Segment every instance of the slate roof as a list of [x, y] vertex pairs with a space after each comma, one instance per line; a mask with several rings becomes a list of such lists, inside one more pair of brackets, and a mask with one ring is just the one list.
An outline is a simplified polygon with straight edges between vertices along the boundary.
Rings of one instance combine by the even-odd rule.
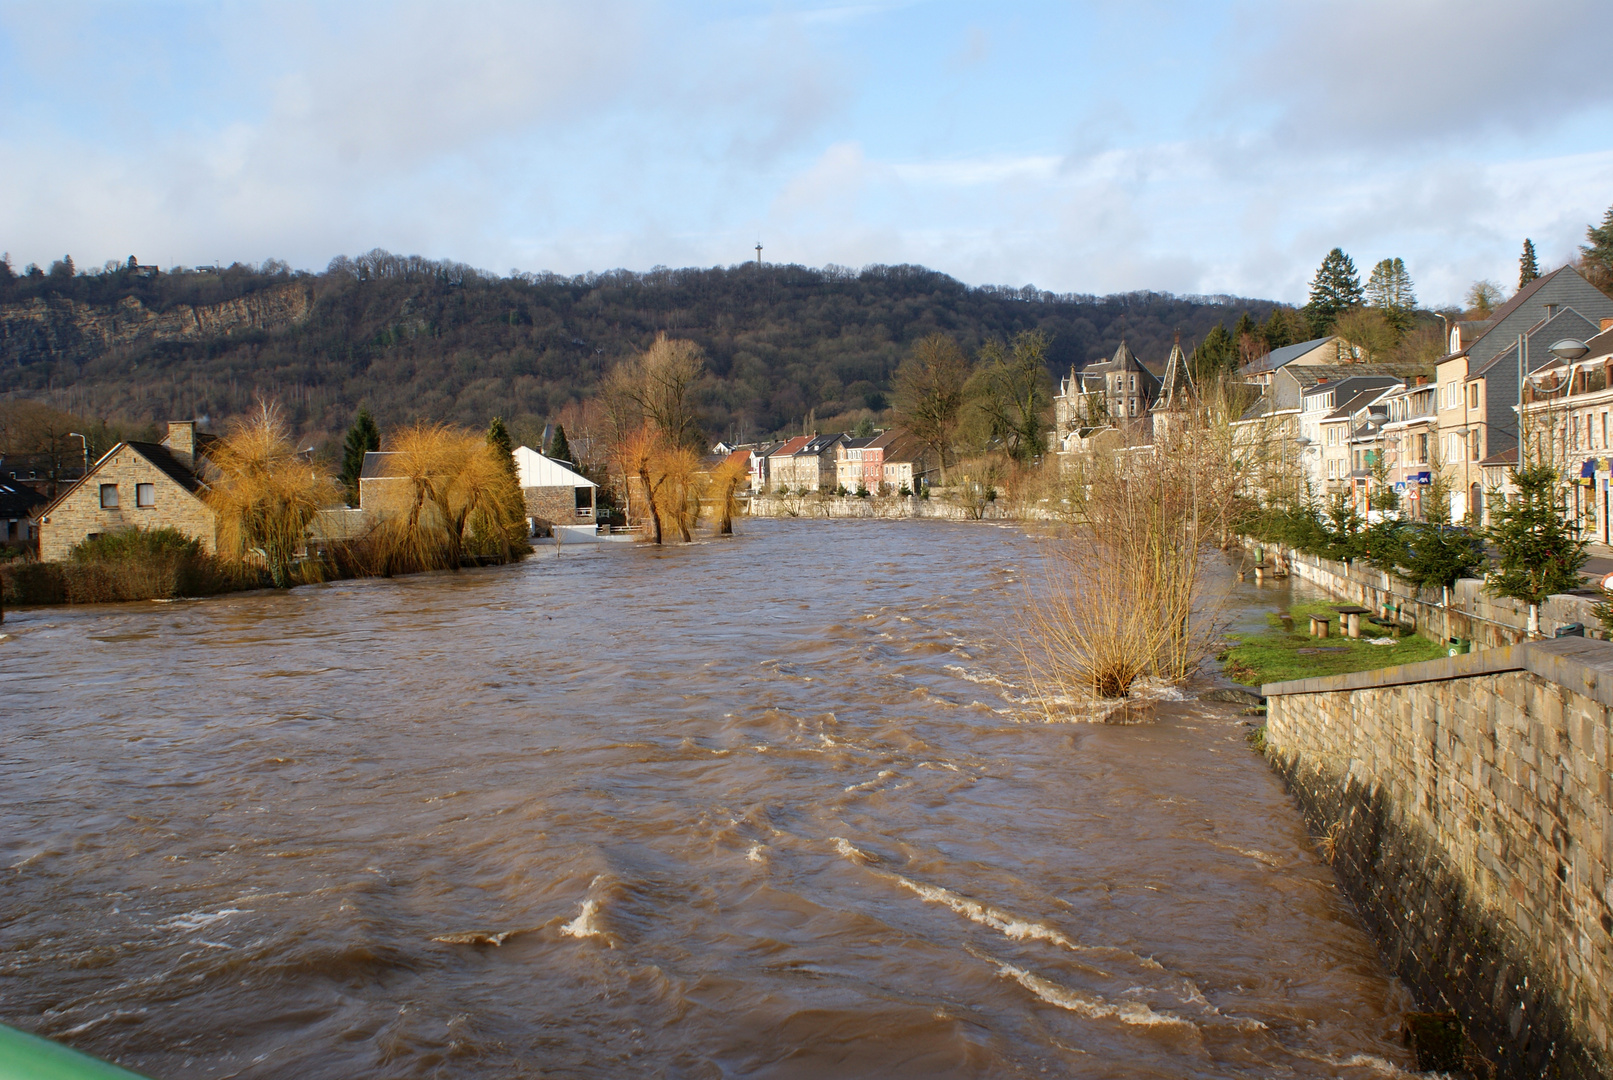
[[159, 443], [145, 442], [129, 442], [126, 446], [137, 451], [159, 469], [193, 494], [207, 486], [194, 470], [175, 457], [169, 449]]
[[359, 479], [371, 479], [391, 477], [397, 474], [391, 470], [396, 467], [397, 452], [375, 451], [370, 451], [365, 453]]
[[1247, 375], [1258, 374], [1279, 369], [1333, 339], [1334, 334], [1277, 349], [1254, 361], [1241, 370]]
[[1377, 397], [1382, 395], [1390, 387], [1384, 386], [1363, 390], [1353, 395], [1341, 406], [1335, 409], [1324, 417], [1324, 421], [1330, 420], [1347, 419], [1356, 411], [1367, 406]]
[[25, 485], [0, 481], [0, 519], [22, 519], [32, 517], [37, 509], [48, 501], [46, 497]]

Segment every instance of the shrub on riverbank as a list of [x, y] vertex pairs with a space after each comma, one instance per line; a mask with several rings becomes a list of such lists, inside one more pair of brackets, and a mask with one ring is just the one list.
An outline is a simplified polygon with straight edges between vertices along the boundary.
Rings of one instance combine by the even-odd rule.
[[1151, 446], [1110, 446], [1086, 454], [1062, 480], [1066, 494], [1058, 503], [1070, 507], [1069, 522], [1045, 544], [1041, 573], [1029, 575], [1021, 649], [1032, 685], [1050, 716], [1062, 710], [1065, 702], [1085, 696], [1106, 699], [1129, 697], [1134, 682], [1145, 675], [1176, 682], [1188, 677], [1210, 653], [1219, 628], [1220, 600], [1207, 594], [1204, 567], [1205, 551], [1218, 537], [1233, 488], [1220, 481], [1227, 429], [1202, 412], [1161, 428]]
[[0, 566], [0, 582], [7, 605], [40, 605], [98, 603], [203, 596], [264, 585], [258, 571], [238, 571], [203, 551], [199, 542], [173, 528], [134, 529], [104, 534], [79, 544], [65, 562], [14, 561]]
[[[1376, 645], [1369, 640], [1344, 637], [1313, 638], [1305, 630], [1285, 631], [1277, 614], [1267, 615], [1270, 629], [1267, 633], [1237, 636], [1239, 641], [1222, 655], [1223, 671], [1236, 682], [1255, 685], [1377, 669], [1439, 658], [1446, 654], [1443, 645], [1420, 635], [1409, 635], [1390, 645]], [[1339, 621], [1337, 612], [1326, 602], [1294, 604], [1288, 609], [1296, 627], [1305, 627], [1312, 613]]]

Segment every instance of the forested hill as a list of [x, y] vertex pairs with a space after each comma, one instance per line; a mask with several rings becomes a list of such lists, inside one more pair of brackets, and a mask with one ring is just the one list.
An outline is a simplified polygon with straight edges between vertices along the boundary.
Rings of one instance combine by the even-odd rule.
[[502, 414], [521, 431], [557, 415], [568, 402], [588, 396], [611, 363], [651, 342], [658, 330], [698, 341], [708, 356], [709, 375], [700, 388], [700, 403], [710, 432], [762, 435], [798, 426], [810, 410], [821, 420], [866, 408], [883, 409], [895, 367], [913, 340], [936, 330], [953, 335], [971, 356], [984, 341], [1039, 327], [1051, 337], [1050, 366], [1056, 374], [1110, 354], [1123, 336], [1146, 363], [1162, 363], [1176, 331], [1188, 347], [1219, 321], [1230, 326], [1244, 310], [1263, 320], [1271, 302], [1144, 293], [1097, 297], [964, 285], [943, 274], [916, 266], [814, 269], [782, 265], [588, 274], [494, 276], [460, 265], [375, 252], [357, 259], [338, 258], [323, 274], [292, 273], [282, 264], [162, 273], [130, 266], [79, 275], [68, 265], [16, 276], [0, 264], [0, 394], [41, 398], [78, 414], [140, 422], [195, 415], [221, 419], [247, 411], [259, 393], [280, 400], [294, 426], [309, 436], [341, 432], [362, 403], [387, 427], [419, 418], [481, 425]]

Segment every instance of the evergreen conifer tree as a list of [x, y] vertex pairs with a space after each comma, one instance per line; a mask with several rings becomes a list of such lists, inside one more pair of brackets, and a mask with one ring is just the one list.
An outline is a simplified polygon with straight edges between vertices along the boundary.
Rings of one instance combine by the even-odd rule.
[[1582, 268], [1585, 276], [1593, 284], [1604, 291], [1613, 291], [1613, 206], [1605, 214], [1601, 227], [1587, 227], [1587, 237], [1592, 243], [1581, 247], [1582, 257]]
[[1375, 265], [1365, 289], [1365, 297], [1368, 304], [1380, 310], [1386, 322], [1400, 335], [1411, 327], [1416, 306], [1413, 283], [1402, 258], [1382, 259]]
[[576, 464], [571, 455], [568, 441], [562, 425], [557, 425], [550, 445], [550, 450], [547, 456], [555, 460]]
[[496, 417], [491, 421], [486, 439], [489, 446], [495, 450], [498, 460], [511, 476], [515, 476], [517, 471], [513, 455], [513, 441], [501, 417]]
[[1274, 351], [1294, 343], [1289, 323], [1282, 308], [1273, 308], [1272, 312], [1261, 328], [1267, 350]]
[[1231, 333], [1235, 362], [1240, 365], [1263, 352], [1263, 335], [1249, 312], [1245, 311], [1240, 316]]
[[1306, 312], [1313, 333], [1321, 337], [1330, 330], [1339, 315], [1362, 304], [1363, 292], [1358, 273], [1350, 257], [1336, 247], [1325, 257], [1312, 282]]
[[346, 490], [349, 505], [356, 505], [359, 498], [359, 480], [365, 453], [380, 450], [380, 437], [378, 427], [367, 409], [361, 407], [344, 440], [343, 451], [343, 464], [339, 479]]
[[1222, 323], [1217, 323], [1195, 350], [1189, 364], [1195, 381], [1201, 388], [1210, 384], [1221, 374], [1234, 371], [1238, 365], [1234, 342]]
[[1531, 239], [1525, 238], [1519, 262], [1520, 268], [1519, 285], [1520, 289], [1540, 277], [1535, 248]]
[[1579, 571], [1589, 557], [1576, 527], [1569, 522], [1559, 487], [1559, 474], [1551, 465], [1537, 464], [1515, 470], [1512, 477], [1518, 496], [1491, 508], [1492, 523], [1486, 534], [1497, 555], [1497, 569], [1490, 577], [1487, 589], [1494, 595], [1512, 598], [1530, 605], [1530, 631], [1538, 631], [1538, 605], [1551, 595], [1582, 587]]

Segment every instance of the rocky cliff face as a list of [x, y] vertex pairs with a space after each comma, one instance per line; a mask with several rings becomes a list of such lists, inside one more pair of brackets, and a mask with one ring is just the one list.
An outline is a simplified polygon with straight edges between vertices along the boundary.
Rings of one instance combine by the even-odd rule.
[[247, 330], [270, 331], [295, 325], [307, 317], [313, 301], [307, 287], [294, 282], [213, 305], [198, 306], [180, 305], [163, 312], [153, 312], [132, 296], [109, 306], [91, 305], [63, 298], [36, 298], [26, 303], [0, 307], [0, 364], [23, 364], [52, 359], [88, 360], [118, 347], [148, 342], [186, 341], [237, 334]]

